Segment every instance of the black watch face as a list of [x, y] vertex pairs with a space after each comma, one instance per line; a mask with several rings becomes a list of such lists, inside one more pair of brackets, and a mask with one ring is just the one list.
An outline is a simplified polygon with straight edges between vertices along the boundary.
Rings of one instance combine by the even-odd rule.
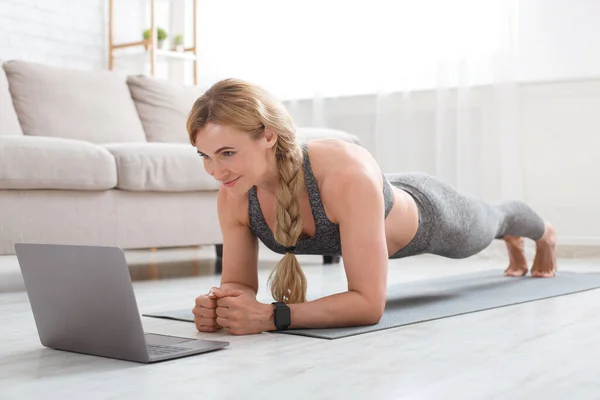
[[275, 324], [278, 329], [285, 328], [290, 325], [291, 321], [290, 320], [290, 312], [289, 308], [285, 307], [286, 308], [281, 308], [277, 307], [275, 311]]
[[291, 321], [290, 322], [290, 317], [289, 312], [284, 311], [281, 314], [280, 320], [278, 321], [280, 325], [289, 325]]

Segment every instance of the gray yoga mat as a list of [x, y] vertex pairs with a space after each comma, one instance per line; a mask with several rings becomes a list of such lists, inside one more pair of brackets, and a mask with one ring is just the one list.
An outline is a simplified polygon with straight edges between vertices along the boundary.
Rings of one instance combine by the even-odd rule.
[[[512, 305], [600, 288], [600, 273], [578, 273], [559, 270], [555, 278], [533, 278], [528, 276], [521, 278], [504, 277], [502, 269], [487, 271], [391, 285], [388, 289], [386, 309], [378, 325], [357, 327], [324, 329], [294, 329], [278, 333], [300, 335], [325, 339], [335, 339], [448, 317]], [[193, 322], [193, 316], [190, 309], [143, 314], [148, 317], [163, 318]]]

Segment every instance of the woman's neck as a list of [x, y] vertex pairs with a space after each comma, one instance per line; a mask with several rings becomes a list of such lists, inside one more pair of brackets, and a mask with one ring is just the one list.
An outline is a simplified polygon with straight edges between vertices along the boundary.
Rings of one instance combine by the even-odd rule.
[[276, 195], [279, 184], [280, 176], [279, 171], [275, 157], [270, 157], [270, 159], [267, 164], [267, 168], [261, 180], [255, 185], [256, 189], [274, 196]]

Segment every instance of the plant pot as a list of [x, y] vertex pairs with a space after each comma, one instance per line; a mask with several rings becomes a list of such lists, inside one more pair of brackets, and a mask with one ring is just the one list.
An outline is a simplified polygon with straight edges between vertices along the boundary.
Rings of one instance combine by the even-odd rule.
[[[151, 47], [151, 41], [149, 40], [144, 40], [143, 42], [144, 48], [146, 51], [150, 49]], [[159, 49], [163, 49], [164, 47], [165, 40], [160, 40], [158, 41], [157, 42], [157, 48]]]
[[183, 53], [185, 50], [185, 46], [183, 44], [179, 44], [175, 46], [175, 51], [178, 52]]

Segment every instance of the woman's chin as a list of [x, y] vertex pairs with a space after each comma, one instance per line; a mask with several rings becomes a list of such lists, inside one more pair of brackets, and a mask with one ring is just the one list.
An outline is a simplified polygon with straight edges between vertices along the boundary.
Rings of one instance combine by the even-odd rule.
[[250, 188], [245, 182], [241, 176], [238, 180], [229, 184], [223, 184], [226, 190], [233, 194], [243, 194], [247, 192]]

